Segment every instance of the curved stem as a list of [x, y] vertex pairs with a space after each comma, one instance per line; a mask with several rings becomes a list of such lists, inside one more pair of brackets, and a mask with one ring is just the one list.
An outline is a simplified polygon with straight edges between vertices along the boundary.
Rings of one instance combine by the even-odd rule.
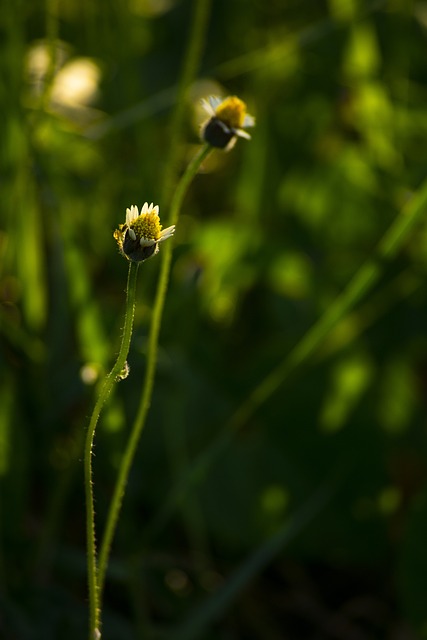
[[[104, 534], [101, 543], [99, 557], [99, 589], [102, 594], [111, 545], [116, 527], [131, 466], [134, 458], [141, 433], [144, 426], [151, 400], [157, 359], [158, 341], [165, 299], [169, 280], [173, 243], [168, 241], [162, 249], [162, 261], [149, 338], [146, 371], [142, 396], [138, 411], [128, 443], [120, 464], [118, 476], [109, 510]], [[176, 224], [184, 197], [191, 181], [196, 174], [200, 166], [211, 150], [210, 145], [205, 145], [190, 163], [182, 177], [175, 191], [171, 204], [170, 218], [168, 224]]]
[[127, 285], [127, 296], [125, 318], [125, 322], [120, 349], [116, 362], [110, 372], [106, 377], [93, 411], [86, 436], [84, 455], [85, 492], [86, 500], [87, 563], [90, 616], [90, 627], [89, 640], [97, 640], [100, 636], [100, 614], [96, 551], [95, 521], [92, 472], [92, 459], [95, 430], [102, 408], [125, 365], [131, 339], [135, 306], [135, 297], [138, 263], [130, 262], [129, 267]]

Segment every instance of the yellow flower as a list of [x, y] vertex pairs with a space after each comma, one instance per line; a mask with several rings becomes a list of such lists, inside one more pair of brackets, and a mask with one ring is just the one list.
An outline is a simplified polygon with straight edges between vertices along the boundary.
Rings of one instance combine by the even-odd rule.
[[159, 250], [159, 243], [169, 238], [174, 234], [175, 226], [169, 227], [163, 230], [160, 223], [159, 212], [159, 207], [146, 202], [141, 209], [139, 214], [138, 207], [134, 205], [126, 209], [126, 222], [120, 225], [114, 232], [114, 236], [121, 252], [126, 258], [132, 261], [139, 262], [143, 261], [157, 254]]
[[211, 96], [206, 100], [202, 100], [202, 105], [210, 116], [210, 119], [202, 125], [201, 135], [204, 141], [215, 147], [228, 150], [235, 144], [237, 137], [242, 137], [250, 140], [250, 136], [244, 129], [255, 126], [255, 119], [246, 112], [246, 104], [236, 96], [229, 97], [222, 100], [216, 96]]

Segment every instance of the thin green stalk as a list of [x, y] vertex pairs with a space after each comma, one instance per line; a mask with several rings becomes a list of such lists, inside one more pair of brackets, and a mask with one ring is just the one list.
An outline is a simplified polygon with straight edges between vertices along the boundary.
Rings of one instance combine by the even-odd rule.
[[49, 52], [49, 62], [46, 75], [44, 82], [43, 89], [40, 101], [40, 107], [45, 110], [48, 108], [51, 96], [57, 63], [57, 50], [59, 34], [58, 5], [58, 0], [46, 0], [46, 34], [48, 42]]
[[84, 461], [86, 507], [87, 557], [90, 616], [90, 627], [89, 640], [98, 640], [100, 636], [100, 606], [96, 551], [95, 522], [92, 471], [92, 459], [95, 430], [102, 408], [124, 368], [129, 350], [132, 332], [135, 307], [135, 298], [138, 263], [130, 262], [128, 274], [125, 321], [120, 349], [116, 362], [110, 372], [106, 377], [92, 414], [87, 432], [85, 446]]
[[[158, 341], [164, 305], [169, 279], [173, 246], [173, 242], [167, 242], [162, 249], [162, 261], [149, 338], [146, 369], [142, 398], [129, 440], [120, 464], [119, 472], [109, 510], [104, 534], [100, 546], [98, 576], [99, 591], [102, 595], [112, 540], [114, 535], [130, 470], [145, 422], [151, 400], [157, 360]], [[211, 150], [210, 145], [204, 145], [199, 152], [188, 166], [177, 187], [171, 203], [170, 218], [167, 223], [177, 224], [182, 203], [189, 186], [200, 166]]]

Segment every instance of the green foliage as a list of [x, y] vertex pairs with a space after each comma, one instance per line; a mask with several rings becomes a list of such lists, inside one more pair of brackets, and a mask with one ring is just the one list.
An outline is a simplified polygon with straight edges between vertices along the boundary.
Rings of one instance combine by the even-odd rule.
[[[269, 639], [427, 637], [425, 560], [427, 449], [425, 425], [427, 360], [427, 224], [424, 210], [427, 145], [425, 46], [427, 22], [423, 5], [398, 1], [213, 2], [208, 33], [189, 100], [182, 104], [183, 127], [171, 132], [171, 114], [178, 96], [193, 7], [189, 0], [112, 2], [4, 2], [0, 16], [2, 38], [1, 77], [0, 332], [0, 637], [21, 640], [85, 637], [88, 622], [82, 453], [84, 436], [99, 380], [110, 368], [119, 347], [125, 304], [126, 265], [111, 237], [129, 205], [162, 200], [161, 221], [167, 226], [169, 193], [199, 148], [199, 99], [213, 93], [241, 96], [258, 120], [250, 142], [241, 139], [231, 153], [213, 152], [189, 189], [177, 228], [170, 283], [165, 305], [153, 400], [127, 489], [113, 547], [104, 600], [103, 637], [109, 640], [133, 638]], [[94, 463], [97, 530], [102, 533], [119, 463], [140, 402], [154, 298], [163, 252], [140, 267], [129, 376], [119, 384], [98, 426]], [[334, 303], [398, 216], [401, 226], [372, 268], [373, 278], [347, 306]], [[404, 229], [406, 216], [414, 214], [415, 225]]]

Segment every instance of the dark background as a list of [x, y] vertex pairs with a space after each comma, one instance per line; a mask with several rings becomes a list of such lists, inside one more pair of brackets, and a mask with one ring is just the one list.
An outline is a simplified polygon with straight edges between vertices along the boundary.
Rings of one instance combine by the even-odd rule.
[[[298, 368], [278, 378], [260, 405], [251, 410], [251, 394], [280, 364], [371, 255], [386, 229], [423, 180], [427, 169], [427, 2], [323, 0], [213, 1], [197, 77], [189, 92], [182, 131], [171, 132], [170, 121], [189, 35], [194, 3], [184, 0], [2, 2], [0, 16], [1, 41], [0, 356], [0, 636], [8, 640], [63, 640], [87, 637], [87, 602], [82, 442], [96, 393], [95, 379], [109, 369], [117, 351], [123, 319], [127, 265], [111, 237], [129, 205], [159, 201], [172, 135], [181, 135], [176, 179], [199, 148], [200, 97], [239, 94], [258, 121], [250, 142], [243, 140], [229, 153], [214, 152], [190, 187], [177, 229], [170, 285], [165, 306], [153, 403], [133, 467], [114, 543], [104, 602], [104, 640], [198, 638], [209, 640], [411, 640], [427, 636], [426, 390], [427, 386], [427, 224], [422, 221], [383, 270], [378, 283]], [[139, 269], [135, 332], [129, 357], [131, 375], [117, 387], [98, 425], [94, 463], [97, 524], [100, 537], [120, 458], [140, 401], [151, 312], [162, 252]], [[167, 205], [160, 214], [167, 225]]]

